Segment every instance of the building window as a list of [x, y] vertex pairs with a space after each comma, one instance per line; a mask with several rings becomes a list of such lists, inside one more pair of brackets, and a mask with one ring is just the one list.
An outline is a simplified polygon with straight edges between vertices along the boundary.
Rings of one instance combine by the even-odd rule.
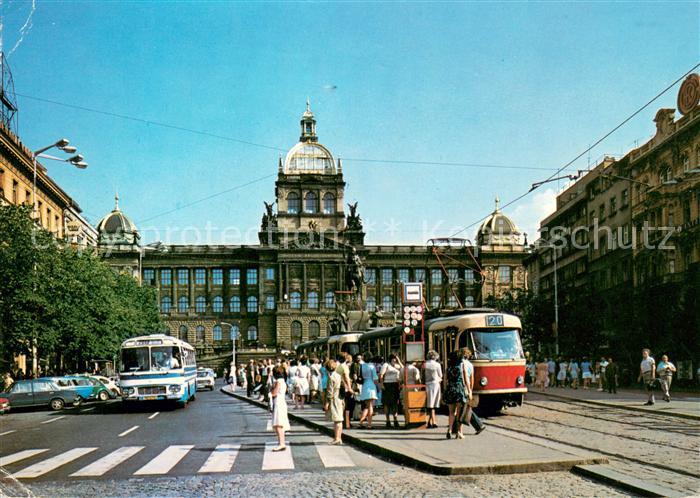
[[431, 285], [441, 285], [442, 283], [442, 273], [441, 269], [431, 269]]
[[240, 313], [241, 309], [241, 301], [239, 296], [232, 296], [230, 300], [230, 311], [233, 313]]
[[247, 332], [247, 337], [248, 341], [257, 341], [258, 337], [258, 331], [256, 325], [252, 325], [248, 327]]
[[161, 285], [164, 286], [170, 286], [172, 282], [172, 273], [170, 269], [161, 269], [160, 273], [161, 281]]
[[610, 205], [609, 207], [611, 216], [615, 214], [617, 210], [616, 201], [617, 201], [616, 197], [612, 197], [610, 200]]
[[153, 269], [148, 268], [143, 270], [143, 281], [147, 284], [152, 286], [155, 282], [155, 274], [154, 269]]
[[472, 307], [476, 304], [475, 303], [474, 297], [469, 295], [470, 296], [466, 296], [464, 302], [465, 307]]
[[369, 296], [366, 300], [366, 302], [365, 307], [366, 311], [373, 312], [376, 310], [376, 298], [373, 296]]
[[196, 270], [195, 268], [195, 284], [198, 285], [204, 285], [206, 282], [206, 273], [205, 269], [201, 268], [197, 268]]
[[431, 300], [431, 304], [433, 308], [437, 308], [439, 307], [441, 302], [441, 297], [438, 295], [434, 295]]
[[223, 311], [223, 298], [219, 296], [215, 296], [212, 302], [212, 306], [213, 312], [218, 313], [222, 313]]
[[205, 327], [201, 325], [200, 325], [196, 327], [196, 341], [199, 342], [204, 342], [205, 340]]
[[502, 283], [510, 283], [511, 279], [511, 267], [507, 266], [500, 266], [499, 269], [499, 282]]
[[188, 269], [178, 269], [177, 272], [177, 276], [178, 284], [183, 285], [187, 285], [188, 283], [188, 273], [189, 275]]
[[628, 205], [629, 199], [629, 194], [628, 189], [624, 189], [621, 193], [621, 206], [623, 207]]
[[188, 330], [187, 326], [183, 325], [182, 324], [179, 328], [179, 335], [178, 337], [180, 340], [187, 341]]
[[393, 309], [393, 297], [390, 295], [385, 295], [382, 299], [382, 307], [383, 311], [392, 311]]
[[222, 339], [222, 327], [219, 325], [214, 325], [213, 330], [213, 340], [216, 341], [221, 341]]
[[317, 292], [313, 291], [314, 292], [309, 292], [308, 297], [308, 307], [311, 309], [318, 309], [319, 307], [319, 297]]
[[271, 267], [269, 267], [265, 269], [265, 280], [268, 281], [274, 281], [275, 279], [275, 269]]
[[198, 313], [204, 313], [206, 310], [206, 298], [202, 296], [200, 296], [196, 298], [195, 303], [195, 311]]
[[409, 281], [409, 270], [406, 268], [400, 268], [398, 271], [398, 278], [401, 283], [405, 283]]
[[309, 322], [309, 340], [313, 340], [317, 339], [320, 335], [320, 325], [318, 321], [313, 320]]
[[240, 275], [241, 277], [240, 269], [234, 268], [229, 270], [229, 284], [232, 285], [240, 285]]
[[164, 313], [169, 313], [171, 310], [172, 303], [172, 299], [168, 296], [166, 296], [161, 299], [161, 312]]
[[417, 282], [424, 282], [425, 280], [425, 269], [420, 268], [414, 270], [415, 280]]
[[274, 310], [275, 308], [275, 296], [273, 295], [267, 295], [265, 298], [265, 306], [266, 310]]
[[213, 285], [223, 285], [223, 269], [219, 268], [216, 268], [212, 270], [212, 277]]
[[329, 309], [331, 309], [335, 308], [335, 296], [333, 291], [327, 291], [325, 295], [325, 307]]
[[470, 269], [466, 269], [465, 272], [465, 278], [464, 276], [465, 282], [469, 285], [473, 285], [475, 280], [474, 275], [474, 271]]
[[336, 205], [336, 201], [335, 196], [331, 193], [326, 193], [323, 198], [323, 214], [331, 214], [335, 213]]
[[598, 212], [599, 216], [598, 216], [601, 221], [605, 219], [605, 206], [604, 204], [600, 204]]
[[257, 269], [253, 268], [252, 269], [248, 269], [246, 273], [246, 283], [249, 285], [256, 285], [258, 282], [258, 274]]
[[295, 192], [290, 192], [287, 197], [287, 213], [292, 214], [298, 214], [300, 211], [300, 200], [299, 195]]
[[295, 348], [302, 342], [302, 324], [298, 321], [294, 320], [291, 324], [290, 330], [291, 334], [292, 347]]
[[459, 276], [458, 269], [452, 268], [450, 268], [446, 271], [448, 271], [448, 280], [450, 283], [454, 283], [458, 281], [459, 280]]
[[304, 208], [305, 213], [318, 213], [318, 199], [317, 195], [313, 192], [308, 192], [305, 197]]
[[[18, 195], [17, 193], [18, 183], [15, 179], [12, 182], [12, 200], [13, 204], [18, 204]], [[39, 206], [41, 206], [41, 202], [38, 202]]]
[[248, 313], [257, 313], [258, 311], [258, 298], [255, 296], [249, 296], [247, 299], [247, 304], [246, 308]]
[[381, 272], [381, 279], [382, 285], [391, 285], [393, 281], [393, 273], [392, 269], [388, 268], [384, 268]]
[[682, 169], [683, 167], [683, 172], [686, 172], [690, 170], [690, 159], [688, 154], [684, 153], [681, 157]]
[[185, 313], [188, 311], [189, 305], [188, 299], [186, 296], [182, 296], [178, 298], [178, 312], [181, 313]]
[[239, 326], [234, 324], [230, 327], [229, 338], [232, 342], [238, 339], [240, 330]]
[[451, 308], [456, 308], [458, 305], [457, 298], [452, 294], [450, 294], [450, 295], [447, 302], [447, 306]]
[[290, 294], [290, 308], [295, 309], [300, 309], [301, 307], [301, 295], [299, 292], [295, 291]]
[[366, 270], [365, 277], [365, 283], [368, 285], [376, 285], [376, 270], [372, 268]]

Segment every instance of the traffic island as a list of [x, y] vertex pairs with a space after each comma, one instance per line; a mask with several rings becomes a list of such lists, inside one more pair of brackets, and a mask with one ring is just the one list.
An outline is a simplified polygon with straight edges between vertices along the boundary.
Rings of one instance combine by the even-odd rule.
[[[528, 440], [488, 428], [477, 436], [471, 428], [465, 428], [464, 440], [446, 439], [447, 416], [438, 416], [439, 429], [386, 429], [383, 415], [374, 419], [374, 430], [352, 429], [343, 431], [343, 441], [393, 462], [435, 474], [444, 475], [506, 474], [569, 470], [578, 465], [586, 465], [608, 463], [607, 459], [597, 454], [560, 444], [551, 444], [546, 441]], [[301, 410], [288, 409], [291, 420], [328, 435], [332, 435], [333, 425], [317, 404]], [[220, 389], [225, 394], [267, 410], [266, 404], [233, 391], [228, 385]]]

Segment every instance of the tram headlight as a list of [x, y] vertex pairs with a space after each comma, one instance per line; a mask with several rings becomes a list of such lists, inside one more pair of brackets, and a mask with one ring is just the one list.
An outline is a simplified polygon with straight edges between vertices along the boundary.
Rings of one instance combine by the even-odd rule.
[[130, 387], [126, 389], [127, 394], [130, 395], [134, 394], [135, 393], [135, 389], [136, 388]]
[[516, 380], [517, 384], [518, 385], [522, 385], [524, 381], [523, 376], [518, 376]]
[[482, 387], [487, 385], [488, 384], [488, 380], [487, 377], [482, 377], [480, 380], [480, 384]]
[[169, 388], [170, 392], [175, 393], [179, 392], [181, 390], [181, 386], [179, 385], [170, 385]]

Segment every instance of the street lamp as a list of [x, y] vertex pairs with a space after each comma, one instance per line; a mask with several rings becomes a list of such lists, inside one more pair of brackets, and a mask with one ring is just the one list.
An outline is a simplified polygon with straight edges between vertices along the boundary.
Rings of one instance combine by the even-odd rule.
[[221, 325], [225, 325], [229, 327], [229, 334], [231, 338], [232, 344], [232, 361], [230, 370], [230, 374], [233, 380], [233, 389], [237, 388], [237, 377], [236, 354], [236, 342], [238, 338], [238, 333], [233, 334], [233, 330], [234, 325], [227, 322], [220, 322]]

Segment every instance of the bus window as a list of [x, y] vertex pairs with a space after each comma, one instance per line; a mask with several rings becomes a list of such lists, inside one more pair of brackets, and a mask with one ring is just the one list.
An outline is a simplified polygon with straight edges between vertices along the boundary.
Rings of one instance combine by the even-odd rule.
[[474, 355], [475, 359], [497, 360], [518, 359], [523, 359], [524, 357], [520, 340], [518, 330], [513, 329], [511, 330], [500, 330], [496, 331], [490, 330], [473, 330], [471, 333], [474, 345]]
[[121, 372], [146, 371], [150, 370], [149, 352], [148, 347], [136, 347], [134, 348], [127, 348], [122, 350], [121, 359]]

